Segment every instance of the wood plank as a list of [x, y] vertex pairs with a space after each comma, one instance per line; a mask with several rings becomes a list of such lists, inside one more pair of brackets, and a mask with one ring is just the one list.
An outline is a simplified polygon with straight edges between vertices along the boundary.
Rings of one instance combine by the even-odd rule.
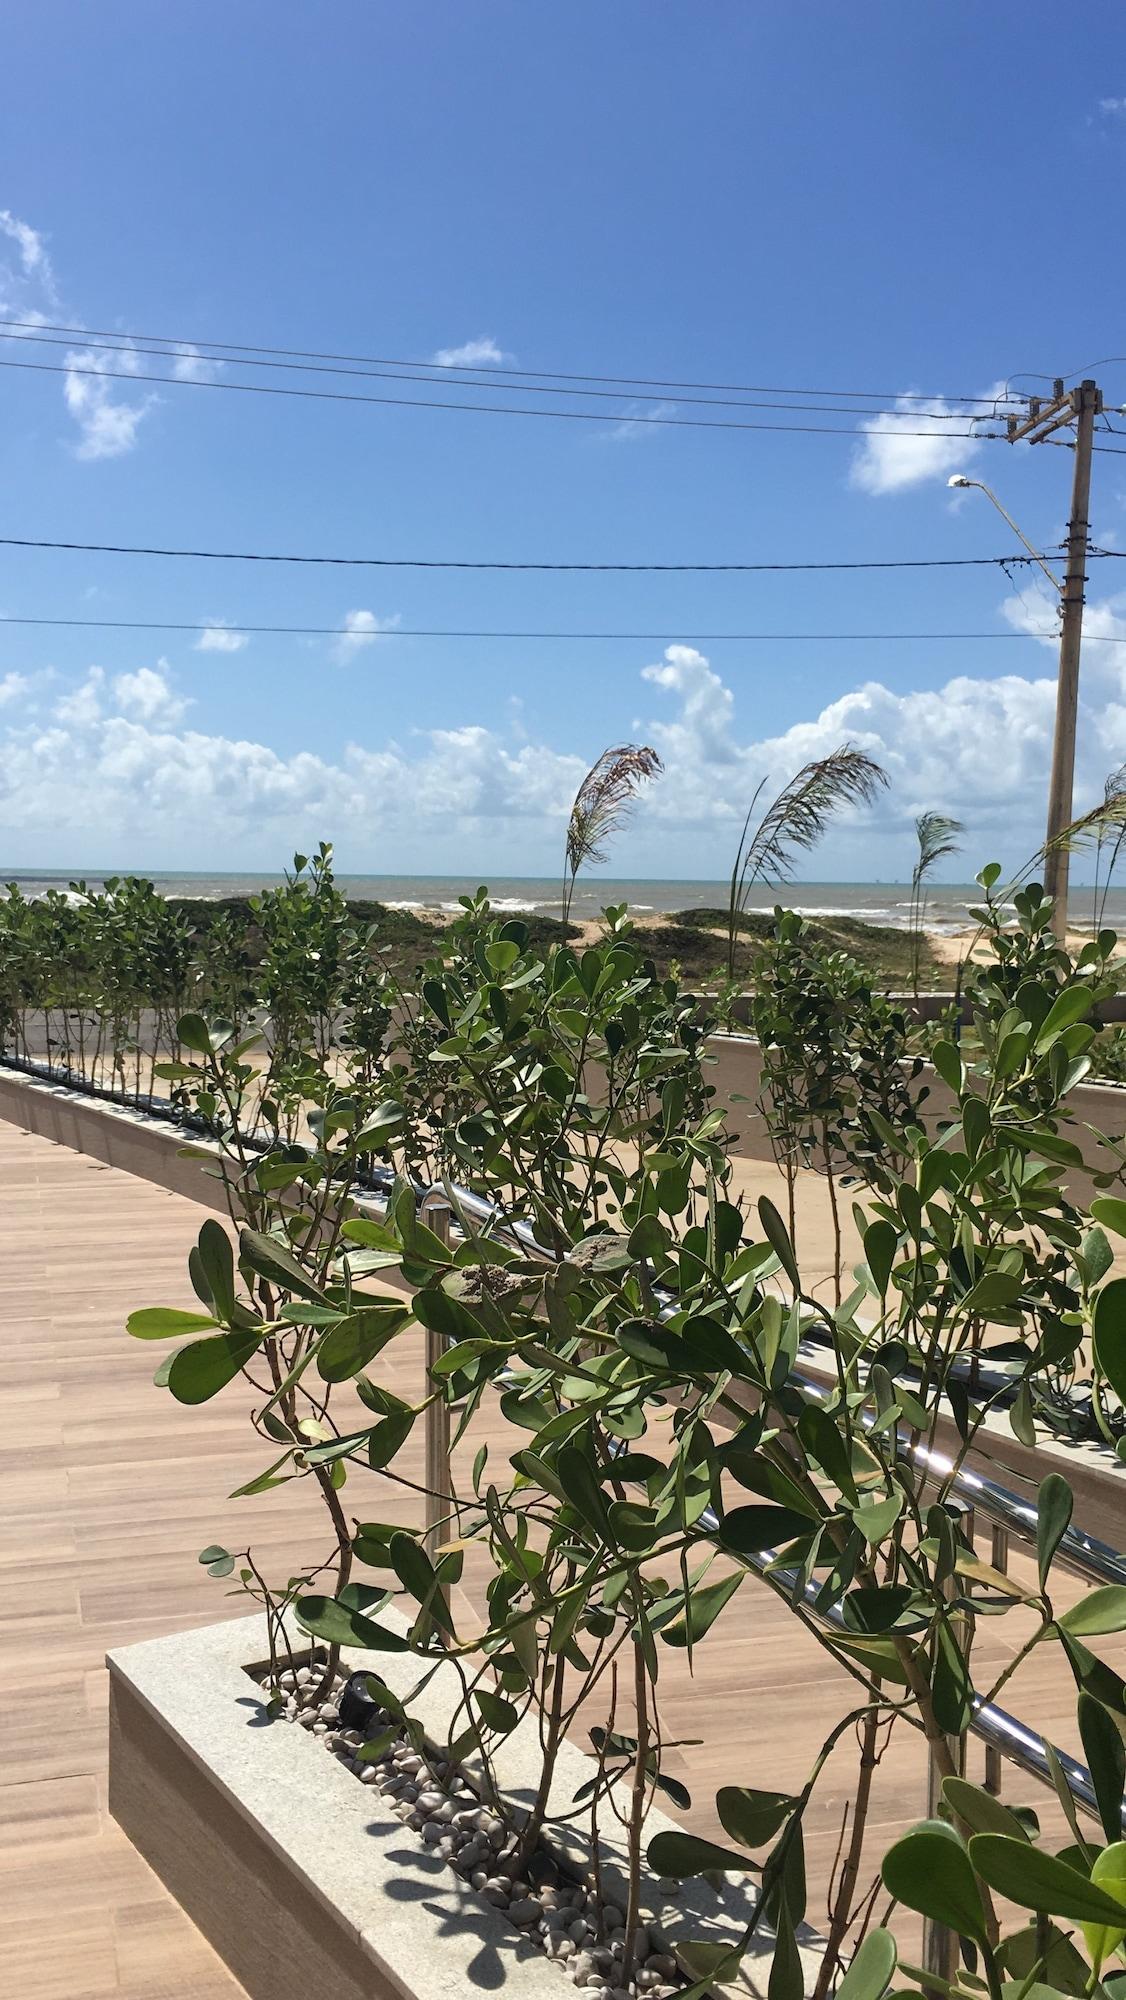
[[[307, 1481], [250, 1500], [226, 1497], [267, 1460], [245, 1422], [238, 1388], [201, 1410], [183, 1411], [150, 1383], [157, 1350], [124, 1335], [126, 1314], [143, 1304], [193, 1305], [185, 1262], [203, 1216], [195, 1203], [0, 1122], [0, 1199], [20, 1221], [0, 1234], [0, 1282], [12, 1318], [0, 1375], [9, 1416], [0, 1463], [0, 1558], [6, 1585], [0, 1605], [0, 1939], [14, 1990], [29, 2000], [99, 2000], [104, 1993], [135, 2000], [236, 2000], [240, 1990], [109, 1819], [105, 1804], [105, 1648], [137, 1637], [243, 1613], [244, 1600], [204, 1574], [194, 1556], [209, 1541], [245, 1547], [248, 1535], [274, 1570], [323, 1549], [318, 1500]], [[683, 1654], [662, 1653], [661, 1704], [665, 1736], [703, 1738], [701, 1745], [671, 1753], [669, 1768], [692, 1789], [687, 1824], [718, 1834], [713, 1794], [721, 1783], [797, 1786], [852, 1685], [765, 1587], [751, 1578], [696, 1658], [694, 1677]], [[851, 1738], [833, 1756], [810, 1817], [810, 1921], [820, 1924], [842, 1817], [855, 1789]], [[873, 1866], [881, 1841], [923, 1814], [925, 1778], [918, 1737], [902, 1728], [883, 1757], [875, 1786]], [[1024, 1664], [1002, 1697], [1008, 1707], [1076, 1750], [1073, 1691], [1059, 1656], [1045, 1653]], [[978, 1679], [998, 1671], [1028, 1628], [1022, 1617], [981, 1623]], [[386, 1382], [413, 1396], [421, 1380], [421, 1343], [396, 1343]], [[1018, 1776], [1007, 1794], [1037, 1807], [1050, 1835], [1064, 1830], [1052, 1796]], [[378, 1488], [381, 1519], [413, 1521], [417, 1497], [391, 1484]], [[492, 1410], [463, 1447], [465, 1465], [481, 1440], [503, 1450], [506, 1429]], [[484, 1565], [469, 1561], [464, 1593], [479, 1613]], [[1126, 1641], [1105, 1641], [1099, 1650], [1126, 1665]], [[405, 1469], [421, 1471], [421, 1437]], [[576, 1731], [605, 1717], [596, 1703]], [[982, 1750], [974, 1748], [971, 1772], [981, 1776]], [[1061, 1583], [1061, 1604], [1077, 1587]]]

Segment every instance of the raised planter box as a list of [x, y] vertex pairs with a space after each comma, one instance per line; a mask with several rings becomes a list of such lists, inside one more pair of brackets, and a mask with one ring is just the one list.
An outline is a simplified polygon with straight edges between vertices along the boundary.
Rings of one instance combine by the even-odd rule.
[[[254, 2000], [461, 2000], [503, 1987], [517, 2000], [566, 2000], [575, 1990], [564, 1974], [396, 1819], [375, 1788], [365, 1786], [302, 1728], [268, 1720], [253, 1671], [265, 1657], [263, 1620], [258, 1615], [132, 1646], [110, 1653], [110, 1809], [120, 1825]], [[741, 1933], [753, 1909], [752, 1892], [729, 1884], [722, 1895], [694, 1880], [663, 1911], [649, 1904], [646, 1919], [661, 1922], [671, 1950], [683, 1938], [729, 1941]], [[505, 1794], [516, 1805], [531, 1798], [540, 1754], [536, 1726], [528, 1720], [507, 1741], [495, 1762]], [[461, 1689], [453, 1669], [441, 1669], [411, 1710], [439, 1745]], [[418, 1679], [418, 1662], [407, 1655], [348, 1656], [348, 1669], [367, 1666], [404, 1698]], [[560, 1757], [555, 1785], [563, 1810], [595, 1766], [569, 1744]], [[743, 1992], [764, 1994], [773, 1944], [767, 1935], [743, 1963]], [[602, 1857], [605, 1893], [616, 1893], [621, 1870], [613, 1847]], [[802, 1951], [810, 1985], [816, 1975], [817, 1939], [809, 1931]], [[646, 1837], [672, 1824], [654, 1810]], [[581, 1848], [571, 1856], [581, 1874]]]

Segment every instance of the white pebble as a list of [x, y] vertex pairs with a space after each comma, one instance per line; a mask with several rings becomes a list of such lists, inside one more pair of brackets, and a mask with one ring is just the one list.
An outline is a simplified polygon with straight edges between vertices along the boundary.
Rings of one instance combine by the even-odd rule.
[[417, 1801], [420, 1810], [430, 1813], [436, 1812], [443, 1805], [447, 1803], [445, 1793], [429, 1789], [418, 1792]]
[[360, 1777], [363, 1784], [371, 1785], [378, 1784], [379, 1774], [375, 1765], [371, 1763], [362, 1763], [360, 1769]]

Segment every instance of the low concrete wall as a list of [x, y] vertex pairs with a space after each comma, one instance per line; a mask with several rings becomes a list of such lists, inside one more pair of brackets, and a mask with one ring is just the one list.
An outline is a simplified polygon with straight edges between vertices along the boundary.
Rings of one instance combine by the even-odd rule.
[[183, 1158], [184, 1147], [191, 1145], [212, 1153], [218, 1165], [219, 1150], [195, 1139], [178, 1125], [14, 1071], [0, 1069], [0, 1117], [30, 1132], [149, 1181], [225, 1214], [227, 1209], [222, 1183], [198, 1158]]
[[[375, 1789], [365, 1786], [301, 1727], [266, 1720], [261, 1694], [249, 1674], [265, 1657], [264, 1620], [258, 1615], [131, 1646], [107, 1656], [111, 1682], [110, 1810], [254, 2000], [464, 2000], [502, 1987], [515, 2000], [564, 2000], [569, 1988], [562, 1972], [402, 1825]], [[753, 1891], [729, 1882], [719, 1895], [699, 1880], [685, 1882], [670, 1910], [650, 1881], [642, 1904], [645, 1921], [659, 1923], [673, 1952], [680, 1937], [728, 1944], [741, 1934], [753, 1909]], [[415, 1654], [345, 1654], [345, 1670], [373, 1670], [405, 1701], [434, 1745], [444, 1745], [461, 1700], [461, 1682], [453, 1666], [440, 1666], [416, 1700], [419, 1662]], [[493, 1755], [500, 1790], [513, 1805], [531, 1803], [542, 1762], [537, 1725], [527, 1717]], [[569, 1812], [575, 1792], [597, 1767], [569, 1742], [561, 1751], [552, 1792], [552, 1812]], [[733, 1990], [749, 1999], [765, 1994], [772, 1943], [756, 1939]], [[604, 1896], [624, 1896], [623, 1848], [609, 1833], [602, 1862]], [[588, 1860], [584, 1830], [560, 1828], [560, 1857], [583, 1878]], [[810, 1989], [819, 1963], [816, 1934], [803, 1930], [801, 1956]], [[673, 1823], [655, 1809], [647, 1821], [647, 1840]], [[381, 1620], [404, 1634], [409, 1624], [392, 1609]]]
[[[768, 1128], [759, 1104], [763, 1086], [763, 1065], [760, 1045], [751, 1037], [717, 1033], [707, 1041], [708, 1079], [715, 1092], [715, 1105], [725, 1111], [735, 1137], [734, 1151], [738, 1157], [766, 1160], [773, 1158]], [[1067, 1118], [1060, 1121], [1063, 1133], [1079, 1146], [1091, 1171], [1099, 1162], [1098, 1134], [1120, 1140], [1126, 1135], [1126, 1086], [1109, 1083], [1081, 1083], [1067, 1096]], [[926, 1090], [920, 1114], [929, 1128], [951, 1119], [955, 1109], [955, 1096], [929, 1063], [917, 1079], [916, 1094]], [[1096, 1191], [1091, 1174], [1073, 1170], [1067, 1175], [1069, 1192], [1078, 1206], [1084, 1206]], [[1104, 1164], [1114, 1164], [1108, 1154]]]

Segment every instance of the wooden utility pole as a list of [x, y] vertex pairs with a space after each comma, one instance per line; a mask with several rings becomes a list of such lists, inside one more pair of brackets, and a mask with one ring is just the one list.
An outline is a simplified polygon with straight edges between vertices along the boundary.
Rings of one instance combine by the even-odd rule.
[[1050, 403], [1033, 402], [1027, 419], [1009, 419], [1008, 434], [1010, 442], [1025, 438], [1036, 444], [1058, 429], [1075, 424], [1075, 456], [1065, 575], [1061, 597], [1061, 625], [1056, 714], [1048, 804], [1044, 887], [1054, 902], [1052, 928], [1061, 941], [1066, 937], [1069, 876], [1069, 851], [1058, 839], [1072, 821], [1079, 673], [1089, 534], [1089, 512], [1094, 420], [1102, 408], [1102, 396], [1093, 380], [1087, 379], [1069, 392], [1058, 379]]

